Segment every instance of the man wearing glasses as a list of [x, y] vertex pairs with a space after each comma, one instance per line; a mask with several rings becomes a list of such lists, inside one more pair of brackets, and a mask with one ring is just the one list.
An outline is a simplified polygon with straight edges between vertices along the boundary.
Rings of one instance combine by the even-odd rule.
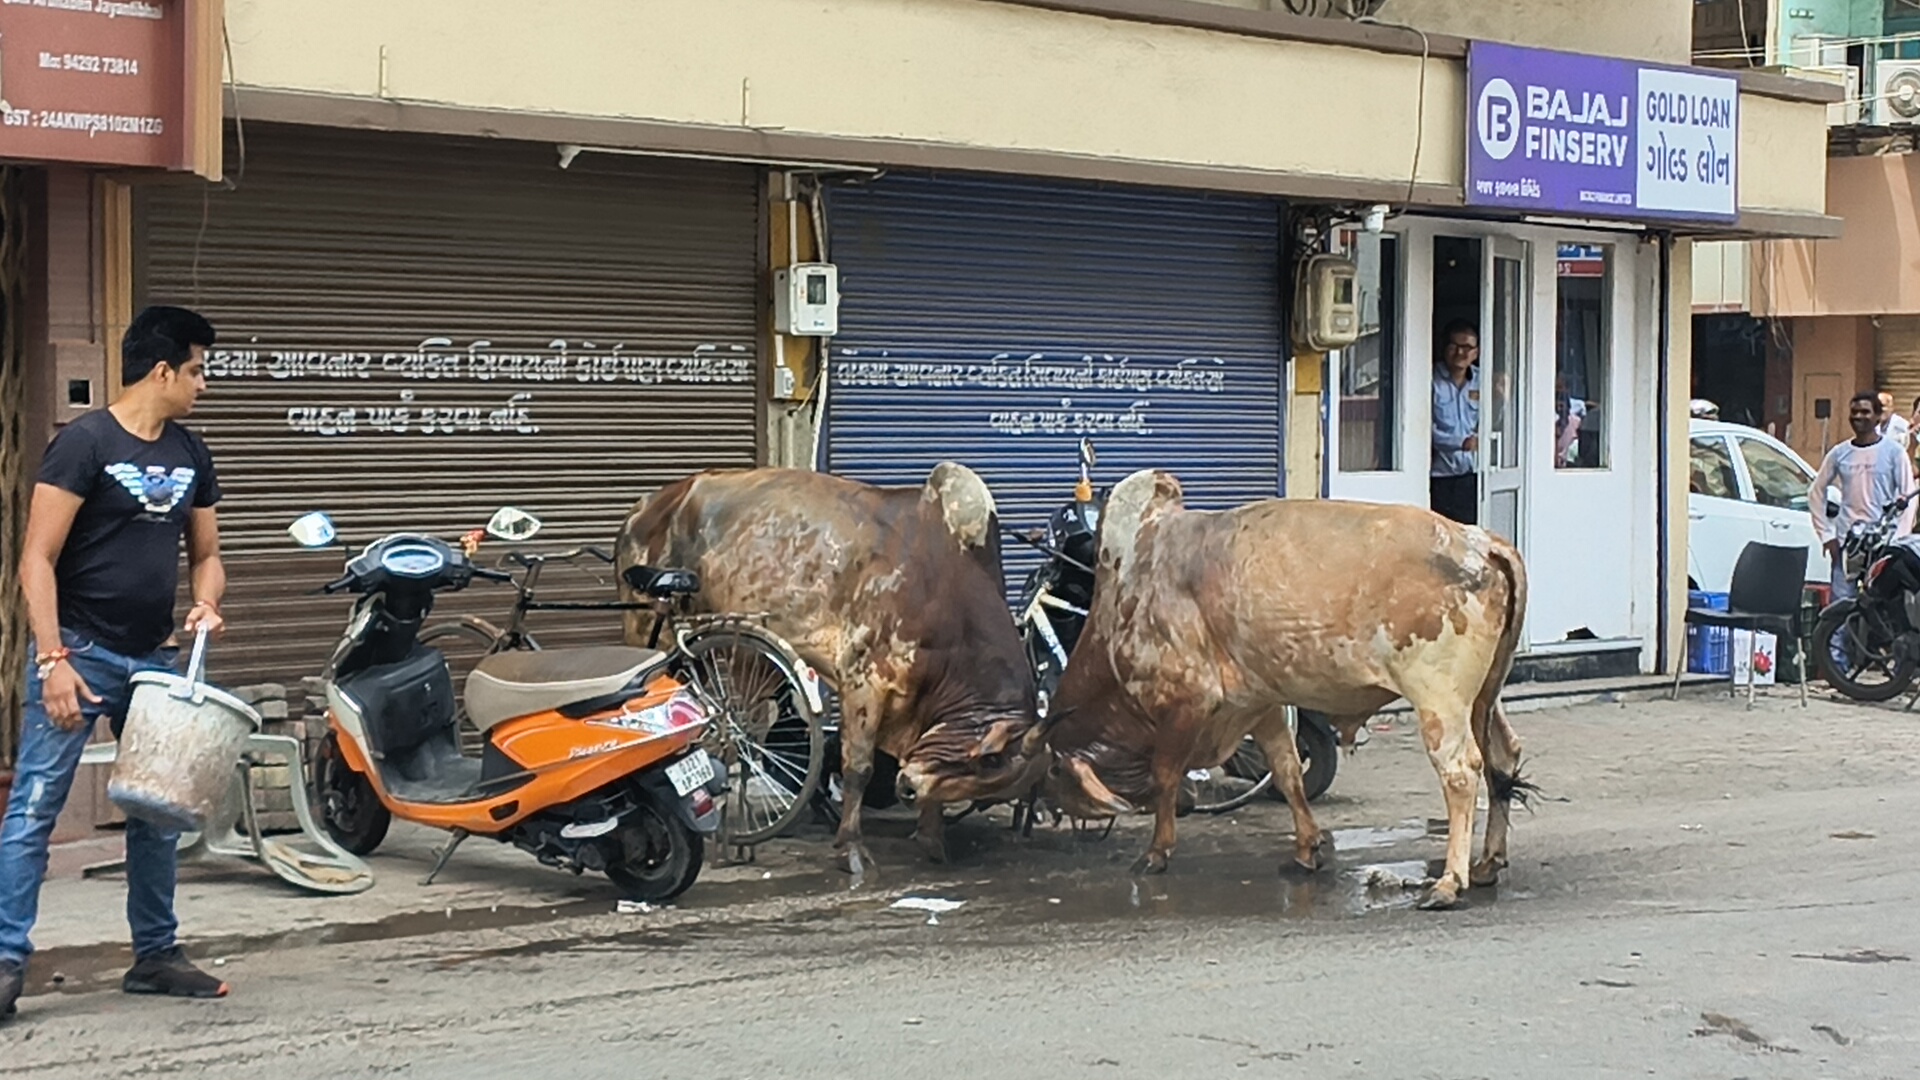
[[1477, 369], [1479, 342], [1477, 327], [1467, 320], [1454, 320], [1444, 328], [1442, 360], [1434, 367], [1432, 398], [1432, 447], [1430, 477], [1430, 503], [1432, 510], [1460, 523], [1473, 524], [1477, 522], [1478, 494], [1476, 459], [1480, 404], [1480, 386]]

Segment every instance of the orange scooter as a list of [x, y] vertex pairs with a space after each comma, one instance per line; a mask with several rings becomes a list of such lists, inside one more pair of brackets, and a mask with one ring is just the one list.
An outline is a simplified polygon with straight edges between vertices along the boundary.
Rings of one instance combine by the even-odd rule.
[[[450, 832], [427, 882], [434, 880], [462, 841], [475, 834], [516, 845], [556, 868], [604, 873], [632, 899], [661, 903], [692, 886], [703, 863], [704, 837], [718, 828], [724, 781], [697, 742], [709, 723], [709, 709], [695, 688], [673, 674], [668, 652], [620, 646], [496, 653], [476, 665], [465, 684], [466, 715], [486, 738], [480, 759], [461, 754], [455, 688], [445, 655], [417, 639], [438, 593], [462, 590], [475, 578], [512, 582], [509, 574], [473, 565], [467, 550], [430, 536], [395, 533], [366, 546], [323, 591], [357, 594], [347, 626], [323, 676], [332, 728], [312, 771], [325, 829], [343, 847], [362, 856], [378, 847], [394, 817]], [[648, 571], [641, 590], [660, 600], [697, 591], [698, 579], [688, 571]], [[337, 534], [324, 514], [309, 514], [288, 530], [303, 547], [329, 547]], [[522, 541], [540, 527], [531, 516], [503, 510], [489, 532]]]

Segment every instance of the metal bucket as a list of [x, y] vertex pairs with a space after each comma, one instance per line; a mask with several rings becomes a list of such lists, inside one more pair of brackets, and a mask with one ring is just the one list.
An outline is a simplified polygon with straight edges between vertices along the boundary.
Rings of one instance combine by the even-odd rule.
[[237, 698], [202, 682], [207, 633], [201, 631], [196, 637], [186, 677], [166, 672], [144, 672], [134, 676], [131, 702], [108, 787], [109, 798], [127, 815], [178, 831], [202, 831], [234, 788], [235, 770], [248, 739], [259, 730], [262, 720], [255, 710]]

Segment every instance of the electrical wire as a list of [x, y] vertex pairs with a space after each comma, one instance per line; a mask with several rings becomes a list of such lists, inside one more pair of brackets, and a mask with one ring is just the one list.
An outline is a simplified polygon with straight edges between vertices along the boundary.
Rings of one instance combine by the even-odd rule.
[[[1743, 47], [1750, 48], [1752, 42], [1747, 19], [1746, 0], [1735, 0], [1738, 10], [1738, 16], [1741, 39]], [[1748, 56], [1749, 67], [1757, 66], [1755, 58]]]
[[244, 124], [237, 87], [237, 71], [227, 23], [222, 19], [222, 35], [227, 67], [227, 85], [232, 101], [233, 114], [235, 122], [238, 161], [236, 173], [228, 185], [228, 190], [237, 190], [244, 180], [247, 158]]
[[[247, 158], [244, 124], [237, 88], [237, 73], [228, 25], [223, 17], [221, 29], [226, 65], [225, 88], [230, 96], [235, 127], [238, 160], [234, 174], [229, 177], [223, 176], [222, 185], [226, 191], [237, 191], [244, 180]], [[210, 205], [211, 185], [204, 185], [201, 191], [202, 201], [200, 222], [196, 233], [190, 269], [191, 304], [197, 308], [201, 302], [200, 275], [201, 257], [206, 234], [210, 221]]]
[[1428, 72], [1431, 56], [1431, 41], [1427, 32], [1417, 27], [1402, 23], [1383, 21], [1372, 15], [1353, 18], [1356, 23], [1406, 30], [1419, 36], [1422, 43], [1416, 105], [1416, 121], [1413, 154], [1405, 203], [1410, 206], [1414, 201], [1424, 144], [1424, 129]]

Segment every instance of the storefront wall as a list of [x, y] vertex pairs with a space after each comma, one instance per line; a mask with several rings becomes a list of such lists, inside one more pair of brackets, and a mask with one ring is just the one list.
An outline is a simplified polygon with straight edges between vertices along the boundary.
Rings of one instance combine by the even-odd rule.
[[[1073, 492], [1078, 439], [1091, 439], [1097, 450], [1096, 484], [1103, 490], [1136, 469], [1163, 469], [1181, 478], [1189, 506], [1215, 510], [1283, 494], [1282, 204], [1270, 199], [985, 178], [896, 175], [830, 190], [826, 204], [831, 255], [842, 276], [841, 327], [831, 345], [824, 470], [879, 484], [917, 484], [943, 459], [977, 470], [993, 490], [1003, 525], [1036, 528]], [[1007, 545], [1006, 562], [1013, 589], [1039, 557], [1023, 545]]]
[[[1518, 258], [1515, 317], [1518, 405], [1502, 426], [1516, 434], [1511, 454], [1481, 453], [1482, 523], [1515, 533], [1530, 571], [1525, 647], [1537, 654], [1639, 645], [1642, 670], [1655, 664], [1659, 588], [1658, 443], [1658, 248], [1636, 236], [1469, 222], [1417, 221], [1393, 234], [1399, 257], [1383, 293], [1392, 311], [1363, 314], [1363, 326], [1387, 336], [1398, 352], [1388, 365], [1396, 384], [1385, 394], [1371, 354], [1362, 364], [1338, 352], [1328, 358], [1328, 491], [1334, 497], [1428, 506], [1432, 431], [1432, 382], [1441, 325], [1462, 310], [1436, 305], [1436, 285], [1463, 268], [1435, 265], [1437, 243], [1445, 259], [1453, 238], [1477, 239], [1487, 257]], [[1483, 441], [1492, 452], [1494, 368], [1506, 331], [1480, 317]], [[1589, 403], [1583, 438], [1574, 438], [1560, 465], [1556, 376], [1577, 383], [1570, 394]], [[1362, 277], [1363, 303], [1378, 305], [1383, 282]], [[1377, 260], [1362, 257], [1363, 268], [1376, 275]], [[1564, 347], [1575, 360], [1566, 366], [1558, 362]], [[1376, 353], [1380, 345], [1363, 340], [1360, 349]], [[1567, 311], [1567, 338], [1562, 340], [1562, 305]], [[1562, 288], [1563, 278], [1586, 283]]]
[[[587, 155], [561, 171], [545, 145], [249, 126], [246, 171], [230, 192], [157, 185], [134, 193], [135, 303], [178, 303], [204, 311], [221, 335], [210, 355], [208, 389], [189, 424], [205, 436], [218, 464], [231, 632], [210, 667], [222, 683], [291, 682], [319, 670], [344, 619], [341, 601], [306, 594], [337, 571], [338, 556], [296, 550], [284, 531], [303, 512], [328, 511], [353, 545], [399, 530], [453, 537], [484, 525], [497, 507], [514, 504], [546, 522], [540, 545], [611, 544], [633, 501], [699, 468], [753, 466], [759, 459], [759, 172], [750, 166]], [[618, 637], [617, 618], [545, 616], [532, 627], [547, 646]], [[609, 570], [555, 570], [542, 581], [552, 600], [609, 596]], [[443, 601], [440, 612], [506, 617], [512, 592], [480, 585]]]

